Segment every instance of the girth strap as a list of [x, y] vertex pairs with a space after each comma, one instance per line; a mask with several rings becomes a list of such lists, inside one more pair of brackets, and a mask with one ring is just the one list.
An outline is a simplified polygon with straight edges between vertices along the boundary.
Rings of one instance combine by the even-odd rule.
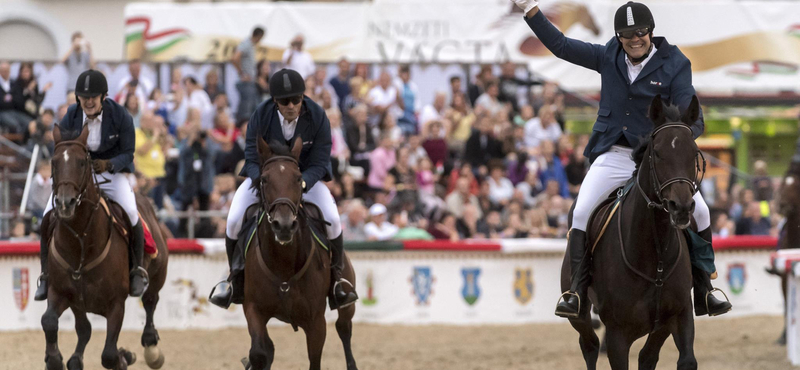
[[256, 244], [256, 249], [258, 264], [272, 282], [278, 285], [282, 297], [287, 293], [291, 287], [293, 285], [306, 273], [310, 266], [313, 258], [316, 252], [317, 247], [312, 245], [311, 251], [302, 268], [293, 276], [288, 281], [284, 281], [278, 277], [269, 269], [264, 260], [260, 245]]

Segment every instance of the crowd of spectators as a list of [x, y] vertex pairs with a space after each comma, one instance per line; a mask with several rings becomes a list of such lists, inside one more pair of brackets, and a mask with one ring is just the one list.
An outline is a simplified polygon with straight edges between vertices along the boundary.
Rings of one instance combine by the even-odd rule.
[[[439, 239], [566, 237], [567, 215], [590, 164], [582, 154], [589, 137], [564, 131], [564, 97], [555, 84], [517, 78], [514, 63], [503, 64], [497, 76], [490, 65], [484, 66], [471, 82], [454, 75], [430, 101], [422, 101], [407, 64], [399, 67], [395, 76], [386, 69], [372, 77], [366, 64], [351, 64], [346, 58], [338, 61], [338, 73], [329, 78], [303, 48], [303, 38], [298, 34], [284, 54], [281, 66], [298, 69], [306, 80], [306, 95], [324, 108], [331, 123], [334, 181], [327, 183], [339, 206], [346, 240]], [[174, 236], [187, 236], [187, 219], [175, 217], [174, 211], [194, 210], [227, 212], [241, 178], [236, 176], [243, 163], [247, 120], [257, 104], [269, 98], [270, 63], [256, 60], [256, 49], [266, 30], [257, 27], [238, 47], [231, 61], [239, 74], [237, 107], [232, 106], [220, 82], [219, 70], [211, 68], [200, 85], [197, 76], [183, 76], [178, 68], [172, 71], [171, 84], [162, 90], [141, 74], [141, 62], [128, 62], [128, 74], [110, 97], [125, 107], [133, 118], [136, 128], [136, 173], [130, 177], [136, 191], [150, 196]], [[71, 91], [57, 111], [41, 108], [41, 102], [50, 85], [38, 86], [30, 64], [23, 63], [16, 79], [11, 81], [9, 63], [0, 62], [0, 128], [4, 133], [19, 134], [23, 145], [42, 147], [43, 155], [33, 183], [28, 209], [39, 218], [52, 186], [47, 159], [53, 148], [52, 128], [75, 100]], [[737, 234], [775, 234], [778, 218], [770, 211], [774, 184], [758, 164], [756, 177], [751, 187], [734, 186], [730, 194], [720, 194], [712, 205], [714, 233], [722, 237]], [[89, 44], [76, 32], [71, 50], [63, 59], [72, 80], [76, 72], [94, 65]], [[224, 217], [202, 217], [194, 227], [194, 237], [221, 237], [225, 232]]]

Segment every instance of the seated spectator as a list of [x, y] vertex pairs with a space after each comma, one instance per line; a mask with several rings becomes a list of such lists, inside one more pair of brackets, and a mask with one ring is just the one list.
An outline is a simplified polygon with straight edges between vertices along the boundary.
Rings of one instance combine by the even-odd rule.
[[735, 227], [736, 231], [736, 235], [770, 235], [771, 224], [769, 218], [762, 216], [761, 207], [760, 203], [755, 201], [747, 203], [746, 207], [741, 219], [737, 222]]
[[526, 221], [529, 226], [529, 232], [528, 237], [535, 238], [551, 238], [556, 235], [556, 231], [548, 224], [546, 211], [541, 208], [534, 208], [526, 211]]
[[48, 200], [52, 191], [53, 184], [51, 176], [51, 165], [49, 160], [43, 160], [39, 162], [36, 174], [33, 178], [30, 187], [27, 208], [36, 219], [41, 219]]
[[418, 165], [422, 158], [428, 158], [428, 154], [422, 145], [423, 139], [417, 135], [413, 135], [408, 138], [408, 142], [409, 154], [408, 158], [410, 167], [415, 170], [418, 170]]
[[496, 81], [491, 81], [486, 84], [486, 91], [479, 97], [475, 103], [475, 107], [476, 109], [480, 108], [492, 116], [505, 115], [506, 109], [503, 103], [498, 100], [499, 88]]
[[481, 218], [480, 213], [480, 208], [472, 204], [465, 204], [463, 208], [461, 217], [457, 220], [456, 227], [461, 239], [479, 239], [486, 237], [478, 232], [478, 223]]
[[408, 211], [400, 211], [392, 214], [392, 224], [398, 227], [398, 231], [393, 238], [395, 240], [434, 240], [434, 237], [429, 232], [414, 225], [409, 222]]
[[588, 171], [589, 165], [589, 160], [583, 154], [585, 146], [580, 146], [571, 152], [568, 163], [565, 168], [565, 172], [567, 176], [567, 180], [569, 185], [569, 189], [570, 197], [576, 198], [582, 183]]
[[457, 181], [461, 178], [467, 178], [470, 183], [470, 194], [477, 195], [480, 191], [480, 185], [475, 177], [472, 167], [469, 163], [462, 163], [458, 171], [451, 171], [447, 186], [447, 194], [452, 192], [456, 189]]
[[397, 150], [397, 159], [393, 168], [389, 170], [389, 175], [391, 175], [394, 181], [393, 192], [394, 190], [397, 196], [402, 197], [416, 203], [417, 178], [415, 172], [408, 163], [409, 151], [408, 147], [402, 147]]
[[460, 240], [459, 234], [456, 225], [456, 217], [448, 212], [444, 212], [439, 218], [437, 222], [433, 223], [429, 226], [428, 232], [437, 240], [448, 240], [452, 242], [456, 242]]
[[398, 231], [398, 227], [386, 221], [386, 217], [387, 209], [383, 204], [377, 203], [370, 206], [369, 213], [371, 221], [364, 226], [364, 230], [368, 241], [380, 241], [392, 239]]
[[370, 127], [376, 127], [384, 114], [392, 114], [397, 115], [399, 108], [397, 105], [398, 95], [397, 88], [391, 84], [391, 77], [387, 71], [381, 72], [378, 84], [370, 90], [366, 100], [370, 107], [370, 114], [369, 119]]
[[186, 93], [188, 107], [196, 109], [200, 112], [201, 122], [201, 126], [203, 130], [211, 130], [213, 127], [213, 121], [216, 110], [209, 97], [194, 77], [189, 76], [183, 79]]
[[341, 221], [344, 239], [350, 241], [363, 241], [367, 240], [367, 236], [365, 232], [365, 220], [367, 215], [367, 211], [362, 201], [357, 199], [349, 202], [347, 205], [345, 213], [341, 217]]
[[140, 109], [140, 102], [138, 97], [134, 93], [129, 93], [125, 100], [124, 106], [127, 112], [132, 116], [133, 122], [135, 128], [139, 128], [143, 109]]
[[21, 90], [13, 89], [12, 91], [13, 82], [10, 77], [10, 64], [5, 61], [0, 61], [0, 133], [22, 134], [29, 123], [32, 119], [25, 112], [18, 109], [19, 105], [18, 102], [22, 101]]
[[712, 233], [714, 237], [725, 238], [736, 234], [735, 231], [735, 223], [729, 219], [728, 214], [724, 212], [718, 212], [713, 219], [712, 228]]
[[556, 143], [563, 134], [562, 130], [555, 118], [550, 106], [542, 106], [537, 117], [529, 120], [525, 125], [525, 142], [527, 146], [532, 147], [540, 146], [541, 141], [549, 141], [552, 143]]
[[451, 107], [447, 112], [446, 119], [450, 122], [451, 126], [448, 138], [448, 145], [451, 151], [458, 153], [460, 158], [463, 154], [464, 146], [472, 133], [474, 124], [477, 118], [467, 102], [464, 94], [458, 94], [453, 96]]
[[54, 148], [54, 143], [52, 133], [53, 126], [55, 122], [55, 114], [52, 109], [49, 108], [44, 110], [39, 119], [31, 121], [28, 125], [28, 129], [26, 133], [26, 138], [25, 140], [30, 151], [36, 144], [40, 145], [42, 152], [41, 152], [44, 158], [50, 158]]
[[225, 94], [224, 93], [224, 87], [220, 83], [219, 79], [219, 75], [216, 68], [211, 68], [207, 73], [205, 79], [205, 84], [204, 91], [208, 94], [210, 101], [215, 101], [216, 97], [221, 93]]
[[388, 133], [385, 132], [381, 134], [380, 141], [380, 146], [373, 150], [370, 154], [370, 169], [367, 183], [371, 190], [376, 191], [383, 189], [386, 177], [390, 169], [395, 166], [396, 160], [396, 155], [393, 143]]
[[467, 206], [473, 206], [477, 211], [477, 217], [479, 218], [483, 216], [479, 209], [480, 206], [477, 197], [470, 192], [471, 183], [469, 178], [463, 177], [458, 179], [456, 189], [445, 198], [445, 202], [447, 205], [447, 210], [457, 218], [462, 218], [464, 210]]
[[482, 65], [480, 71], [476, 77], [474, 84], [469, 84], [467, 92], [469, 100], [471, 106], [477, 108], [477, 101], [482, 94], [484, 93], [489, 82], [494, 80], [496, 78], [493, 74], [491, 65]]
[[429, 196], [435, 196], [435, 185], [438, 175], [434, 173], [434, 169], [430, 159], [426, 157], [420, 159], [417, 172], [417, 187], [421, 198]]
[[235, 126], [230, 115], [221, 110], [216, 115], [214, 122], [214, 129], [210, 131], [209, 135], [212, 141], [219, 146], [215, 161], [215, 173], [221, 174], [224, 173], [233, 173], [238, 162], [244, 159], [244, 151], [235, 143], [241, 134]]
[[478, 168], [483, 165], [485, 166], [491, 159], [503, 159], [502, 146], [501, 142], [494, 137], [492, 120], [488, 117], [478, 117], [478, 130], [474, 130], [473, 133], [467, 141], [465, 147], [465, 160], [471, 164], [474, 168]]
[[[524, 201], [526, 206], [531, 207], [535, 206], [537, 203], [536, 198], [536, 194], [539, 194], [542, 190], [542, 184], [537, 173], [529, 170], [525, 177], [525, 181], [521, 182], [516, 185], [515, 189], [523, 194]], [[556, 185], [555, 189], [558, 189]]]
[[350, 165], [363, 168], [363, 179], [369, 174], [369, 167], [370, 163], [369, 158], [370, 153], [375, 149], [375, 139], [373, 135], [373, 131], [367, 126], [368, 115], [366, 105], [360, 104], [352, 109], [352, 122], [346, 126], [346, 138], [348, 147], [351, 154]]
[[485, 181], [489, 184], [490, 190], [489, 197], [493, 204], [499, 206], [506, 206], [514, 194], [514, 187], [510, 180], [504, 176], [505, 170], [502, 165], [502, 164], [498, 163], [490, 166], [490, 176]]
[[33, 64], [29, 62], [23, 62], [20, 66], [17, 79], [12, 86], [12, 95], [17, 97], [19, 100], [15, 102], [17, 110], [24, 113], [32, 120], [39, 116], [41, 105], [48, 90], [52, 87], [52, 83], [47, 83], [40, 89], [36, 78], [33, 72]]
[[[398, 118], [398, 126], [406, 136], [418, 133], [418, 126], [416, 114], [419, 110], [420, 101], [417, 95], [419, 95], [417, 85], [411, 79], [409, 65], [401, 65], [398, 71], [398, 78], [395, 82], [395, 87], [398, 93], [397, 98], [397, 103], [398, 107], [402, 112]], [[424, 122], [420, 120], [420, 125]]]
[[526, 177], [529, 172], [527, 165], [528, 159], [528, 155], [526, 151], [521, 151], [518, 153], [513, 153], [509, 155], [510, 158], [508, 162], [507, 169], [507, 176], [514, 186], [524, 181]]
[[397, 147], [403, 142], [404, 138], [404, 134], [402, 129], [397, 126], [397, 121], [393, 114], [387, 114], [382, 117], [381, 122], [379, 126], [380, 132], [387, 134], [391, 141], [393, 146]]
[[164, 179], [166, 175], [166, 154], [168, 135], [166, 127], [161, 116], [148, 112], [142, 116], [140, 127], [136, 129], [136, 148], [134, 162], [137, 172], [141, 173], [148, 189], [151, 189], [149, 195], [153, 200], [158, 210], [163, 208], [164, 188]]
[[419, 121], [421, 129], [429, 123], [433, 121], [441, 121], [445, 118], [446, 110], [446, 103], [447, 97], [445, 93], [439, 90], [435, 95], [433, 102], [423, 107], [421, 112]]
[[342, 126], [342, 116], [338, 109], [327, 109], [326, 113], [329, 119], [331, 130], [331, 162], [334, 178], [338, 180], [343, 172], [350, 157], [350, 153]]
[[554, 180], [558, 182], [559, 188], [559, 194], [563, 197], [569, 197], [569, 188], [566, 173], [559, 159], [555, 157], [555, 148], [553, 143], [549, 141], [542, 141], [541, 145], [542, 157], [547, 167], [540, 169], [540, 181], [546, 184], [550, 180]]
[[448, 147], [445, 140], [446, 135], [441, 121], [429, 121], [426, 127], [423, 131], [424, 140], [422, 146], [425, 150], [428, 157], [437, 169], [444, 166], [447, 160], [448, 154]]
[[478, 233], [479, 233], [490, 239], [500, 239], [505, 227], [502, 225], [500, 213], [495, 210], [492, 211], [488, 212], [486, 218], [478, 221], [477, 228]]

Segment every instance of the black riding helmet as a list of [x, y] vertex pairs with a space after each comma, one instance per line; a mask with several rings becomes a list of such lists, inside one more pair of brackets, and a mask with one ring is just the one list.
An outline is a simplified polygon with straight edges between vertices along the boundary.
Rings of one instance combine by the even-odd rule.
[[303, 78], [297, 71], [284, 68], [272, 75], [269, 81], [269, 87], [271, 96], [275, 99], [279, 99], [302, 95], [305, 93], [305, 84]]
[[88, 97], [101, 96], [107, 94], [108, 90], [107, 78], [99, 71], [91, 69], [81, 73], [76, 82], [75, 93], [77, 97]]
[[651, 35], [655, 26], [653, 15], [647, 6], [641, 3], [630, 1], [619, 8], [615, 13], [614, 22], [615, 32], [618, 36], [619, 32], [634, 30], [648, 27]]

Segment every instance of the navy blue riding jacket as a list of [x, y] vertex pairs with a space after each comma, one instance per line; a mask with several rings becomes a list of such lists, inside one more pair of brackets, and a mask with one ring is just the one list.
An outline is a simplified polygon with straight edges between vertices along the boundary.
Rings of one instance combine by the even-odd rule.
[[268, 143], [275, 140], [285, 143], [291, 148], [298, 136], [302, 138], [302, 148], [299, 160], [300, 169], [307, 189], [311, 189], [319, 180], [332, 181], [332, 170], [330, 158], [332, 144], [330, 124], [324, 109], [304, 95], [302, 108], [295, 131], [294, 136], [287, 142], [284, 136], [276, 104], [272, 98], [261, 103], [251, 117], [247, 127], [245, 154], [245, 164], [239, 175], [250, 177], [255, 184], [261, 176], [259, 164], [260, 160], [257, 148], [257, 138], [261, 137]]
[[[542, 43], [558, 58], [596, 71], [602, 75], [601, 96], [597, 119], [594, 125], [592, 134], [584, 154], [592, 162], [600, 155], [606, 152], [624, 135], [630, 145], [636, 147], [653, 129], [652, 121], [647, 116], [649, 106], [655, 96], [660, 94], [662, 99], [676, 105], [683, 111], [687, 109], [695, 93], [692, 83], [691, 63], [678, 47], [670, 44], [662, 37], [653, 37], [652, 41], [657, 50], [634, 81], [629, 81], [625, 53], [616, 36], [603, 45], [567, 38], [540, 11], [531, 18], [526, 18], [526, 22]], [[695, 139], [705, 131], [702, 110], [698, 119], [691, 127]]]
[[[92, 159], [99, 159], [108, 160], [113, 165], [113, 173], [125, 172], [134, 173], [135, 130], [132, 117], [126, 109], [111, 99], [103, 99], [101, 131], [101, 143], [97, 151], [89, 153]], [[78, 132], [83, 129], [84, 119], [83, 111], [77, 104], [73, 104], [68, 109], [67, 113], [59, 124], [61, 130]]]

